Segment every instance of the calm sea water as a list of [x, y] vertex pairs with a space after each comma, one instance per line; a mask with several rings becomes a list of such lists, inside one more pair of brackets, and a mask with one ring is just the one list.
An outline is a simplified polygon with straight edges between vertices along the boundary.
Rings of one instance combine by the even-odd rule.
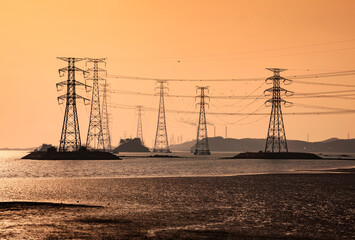
[[[247, 236], [251, 238], [308, 239], [347, 239], [354, 234], [352, 229], [354, 191], [353, 186], [353, 175], [321, 175], [317, 174], [303, 175], [264, 175], [271, 173], [296, 173], [320, 170], [355, 167], [355, 161], [347, 160], [262, 160], [218, 159], [222, 157], [232, 156], [236, 153], [214, 153], [210, 156], [195, 157], [190, 153], [173, 153], [184, 158], [145, 158], [144, 155], [131, 154], [121, 160], [86, 160], [76, 161], [60, 160], [56, 161], [28, 160], [20, 159], [28, 153], [24, 151], [0, 151], [0, 239], [133, 239], [175, 239], [179, 238], [194, 239], [235, 239], [239, 236]], [[97, 205], [104, 208], [83, 208], [60, 206], [28, 205], [27, 201]], [[236, 175], [254, 175], [258, 176], [218, 177]], [[5, 205], [14, 201], [19, 201], [19, 205]]]
[[40, 160], [23, 160], [20, 158], [28, 153], [25, 151], [0, 151], [0, 178], [114, 178], [167, 177], [208, 176], [223, 176], [238, 175], [259, 174], [303, 172], [313, 170], [318, 170], [355, 167], [355, 161], [347, 160], [274, 160], [252, 159], [220, 159], [221, 157], [234, 156], [236, 153], [214, 153], [209, 156], [202, 156], [196, 157], [190, 153], [184, 152], [174, 154], [184, 158], [146, 158], [143, 156], [151, 154], [126, 154], [122, 161], [112, 160], [83, 160], [79, 161], [63, 160], [50, 161]]

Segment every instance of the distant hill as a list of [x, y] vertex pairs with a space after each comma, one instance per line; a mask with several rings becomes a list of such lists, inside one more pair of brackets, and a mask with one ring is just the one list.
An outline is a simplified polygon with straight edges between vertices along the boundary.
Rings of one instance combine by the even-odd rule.
[[[327, 140], [318, 142], [308, 142], [296, 140], [287, 140], [289, 151], [296, 152], [318, 152], [323, 153], [327, 152], [340, 153], [355, 153], [355, 139], [342, 139], [332, 138]], [[230, 151], [234, 152], [259, 151], [264, 151], [265, 145], [265, 139], [255, 139], [249, 138], [239, 139], [218, 137], [208, 138], [211, 151]], [[195, 147], [195, 141], [190, 141], [181, 144], [175, 145], [171, 145], [170, 149], [174, 151], [189, 151]]]

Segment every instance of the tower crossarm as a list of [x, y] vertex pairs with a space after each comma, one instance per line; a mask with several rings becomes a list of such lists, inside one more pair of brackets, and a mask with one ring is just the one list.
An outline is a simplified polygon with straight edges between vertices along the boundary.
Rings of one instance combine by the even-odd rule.
[[272, 92], [273, 93], [275, 91], [279, 91], [281, 94], [281, 92], [283, 93], [287, 96], [291, 96], [295, 93], [292, 91], [288, 90], [281, 87], [271, 87], [273, 88], [269, 88], [265, 90], [264, 91], [264, 95], [266, 96], [270, 96]]
[[281, 104], [282, 103], [285, 107], [289, 107], [293, 105], [293, 103], [282, 99], [270, 99], [265, 101], [265, 106], [268, 107], [272, 106], [272, 104], [277, 103]]
[[89, 57], [85, 58], [85, 59], [87, 63], [91, 62], [104, 63], [106, 67], [106, 58], [87, 58]]
[[97, 79], [99, 81], [105, 81], [106, 79], [101, 77], [97, 77], [96, 79], [93, 77], [88, 77], [84, 79], [87, 80], [96, 80]]
[[66, 67], [60, 68], [58, 71], [60, 77], [63, 77], [65, 73], [66, 72], [70, 71], [74, 71], [83, 72], [85, 77], [85, 74], [88, 74], [88, 72], [82, 69], [78, 68], [74, 66], [68, 66]]
[[100, 68], [95, 69], [97, 68], [89, 68], [85, 71], [92, 71], [105, 72], [107, 75], [107, 70]]
[[86, 60], [86, 58], [82, 58], [68, 57], [57, 57], [57, 59], [69, 62], [71, 61], [76, 62]]
[[69, 85], [73, 85], [75, 84], [77, 86], [83, 86], [88, 88], [92, 87], [88, 85], [81, 82], [75, 80], [71, 81], [69, 81], [65, 80], [67, 81], [62, 81], [56, 84], [57, 88], [58, 86]]

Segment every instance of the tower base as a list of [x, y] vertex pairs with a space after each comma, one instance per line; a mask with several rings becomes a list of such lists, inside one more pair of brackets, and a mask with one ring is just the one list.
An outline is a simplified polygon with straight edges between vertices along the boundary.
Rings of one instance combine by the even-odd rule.
[[211, 155], [211, 152], [208, 150], [195, 150], [194, 153], [194, 155]]
[[153, 152], [158, 153], [173, 153], [168, 149], [153, 149], [152, 153]]

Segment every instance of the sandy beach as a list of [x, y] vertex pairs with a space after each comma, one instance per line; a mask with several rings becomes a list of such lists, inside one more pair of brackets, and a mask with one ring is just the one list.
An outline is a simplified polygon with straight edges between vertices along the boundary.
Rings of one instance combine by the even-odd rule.
[[[354, 237], [355, 195], [355, 175], [353, 169], [325, 173], [305, 174], [280, 174], [222, 177], [139, 178], [57, 179], [4, 179], [0, 187], [4, 198], [15, 199], [19, 202], [3, 201], [0, 205], [0, 238], [5, 239], [266, 239], [350, 239]], [[21, 196], [32, 196], [26, 199]], [[43, 203], [51, 202], [56, 204]]]

